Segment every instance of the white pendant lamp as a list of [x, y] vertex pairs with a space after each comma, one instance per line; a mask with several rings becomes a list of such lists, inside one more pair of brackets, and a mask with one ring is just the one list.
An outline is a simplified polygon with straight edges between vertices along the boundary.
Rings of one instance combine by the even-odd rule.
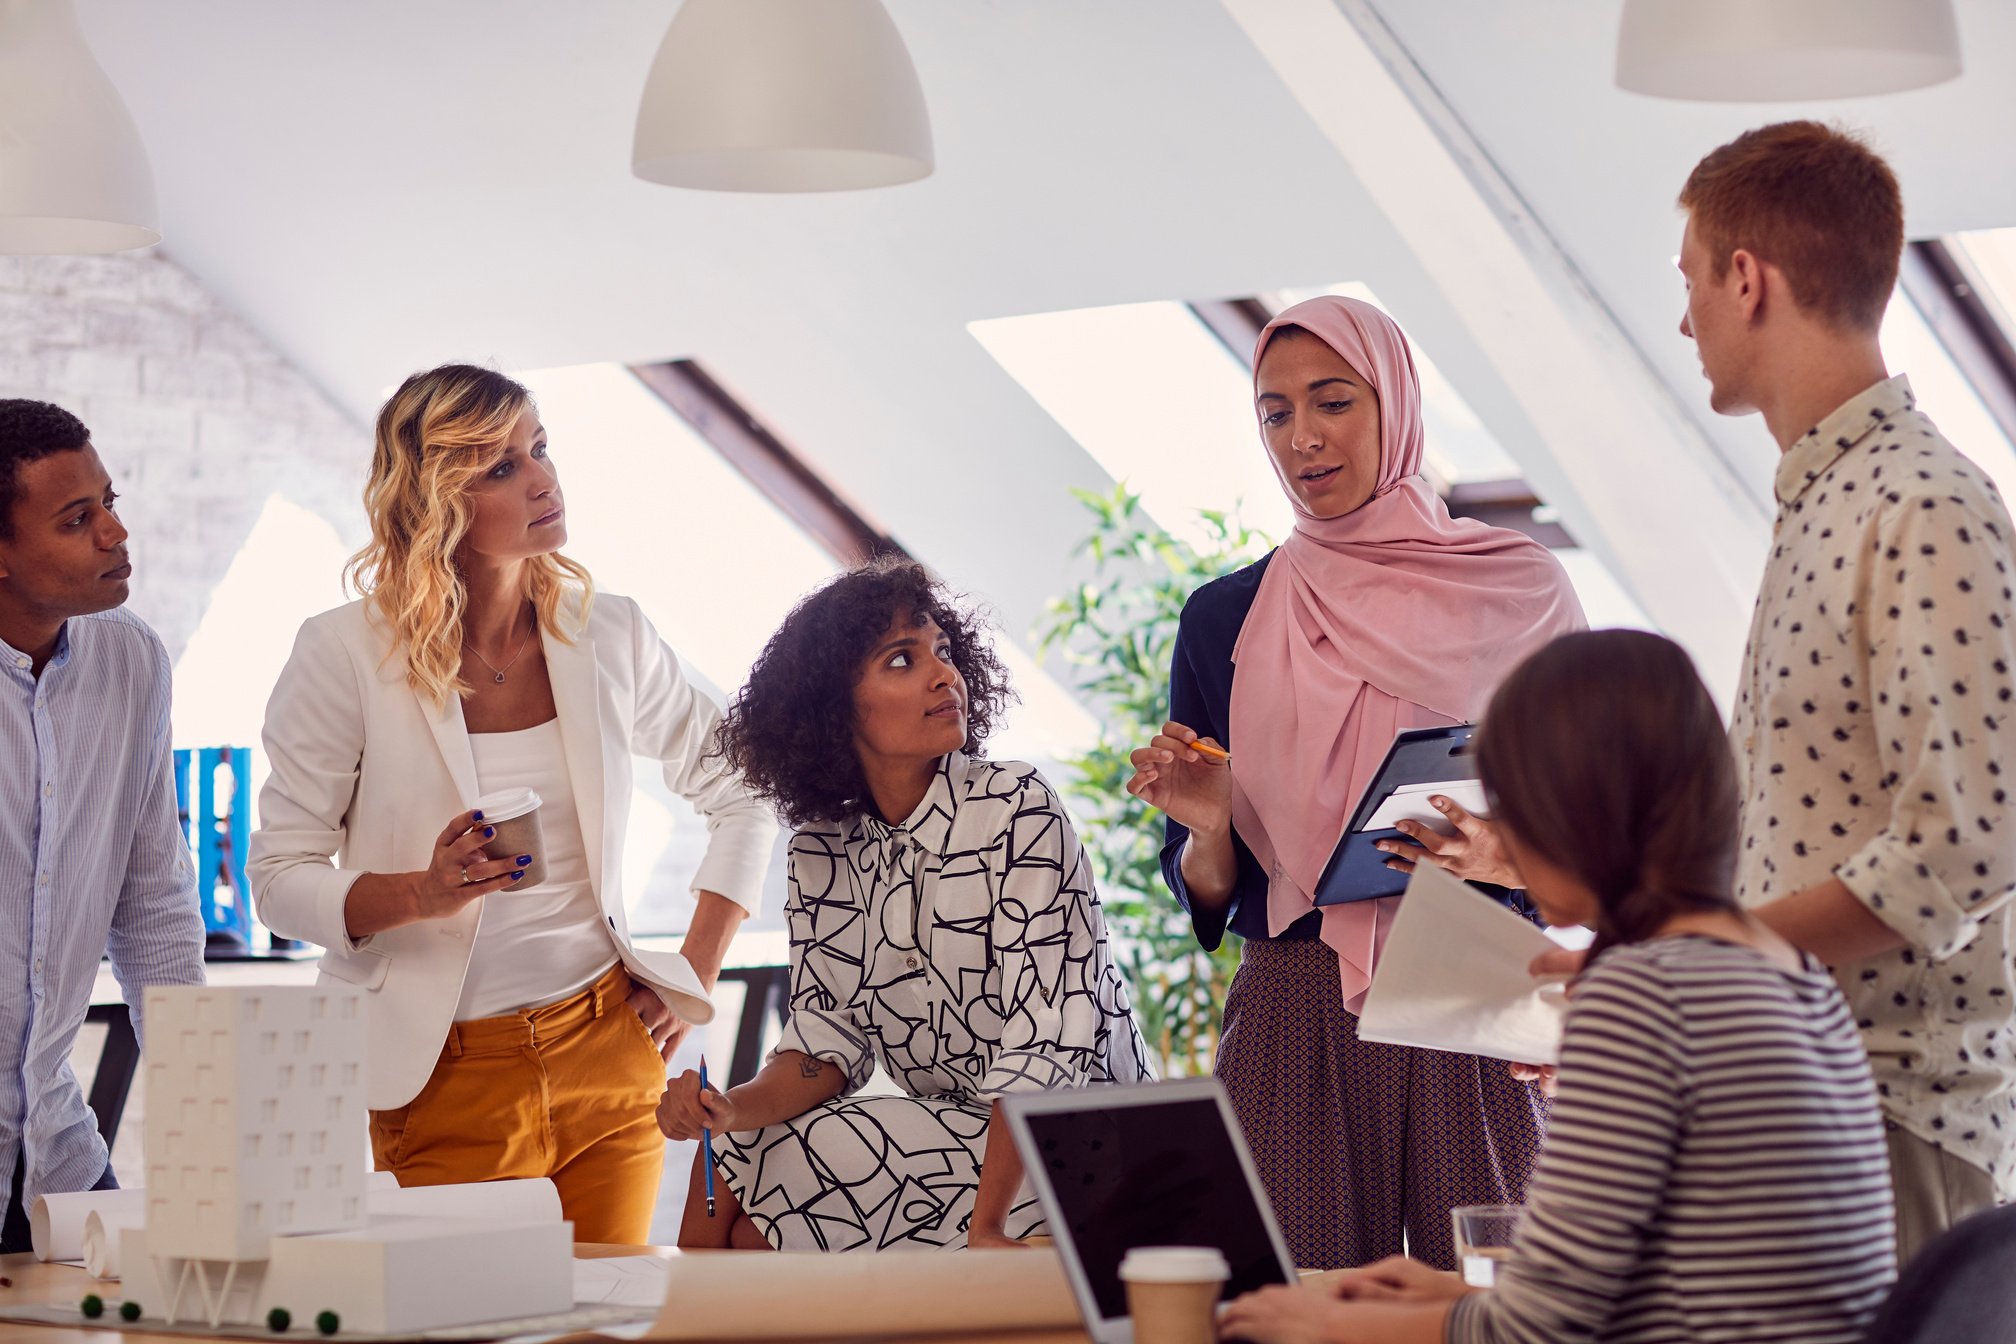
[[77, 22], [73, 0], [0, 0], [0, 254], [110, 253], [159, 243], [153, 176], [134, 121], [107, 75], [92, 56]]
[[1940, 83], [1958, 76], [1963, 68], [1952, 0], [1625, 0], [1617, 52], [1616, 83], [1624, 90], [1674, 99], [1727, 102], [1816, 101], [1904, 91]]
[[641, 97], [633, 147], [633, 171], [638, 178], [666, 185], [739, 192], [819, 192], [890, 186], [923, 178], [933, 169], [932, 135], [922, 89], [902, 37], [878, 0], [685, 0], [666, 31]]

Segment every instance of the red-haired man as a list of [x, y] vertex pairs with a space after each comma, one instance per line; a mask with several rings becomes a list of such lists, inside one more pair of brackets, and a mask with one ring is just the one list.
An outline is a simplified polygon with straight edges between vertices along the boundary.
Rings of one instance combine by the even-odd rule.
[[1905, 242], [1901, 193], [1888, 164], [1856, 137], [1813, 122], [1787, 122], [1748, 132], [1704, 157], [1678, 198], [1687, 216], [1680, 260], [1689, 295], [1680, 331], [1694, 340], [1716, 412], [1761, 415], [1780, 449], [1774, 539], [1757, 602], [1733, 730], [1745, 794], [1737, 893], [1769, 925], [1834, 968], [1868, 1046], [1887, 1122], [1903, 1260], [1955, 1220], [2016, 1195], [2016, 965], [2012, 965], [2011, 897], [2016, 895], [2016, 776], [2016, 614], [2011, 519], [1993, 484], [1918, 410], [1907, 378], [1889, 375], [1877, 338]]

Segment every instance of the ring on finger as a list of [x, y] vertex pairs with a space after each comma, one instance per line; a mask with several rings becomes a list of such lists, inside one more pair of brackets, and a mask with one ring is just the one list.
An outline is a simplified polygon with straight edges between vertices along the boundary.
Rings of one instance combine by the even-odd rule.
[[469, 885], [470, 881], [468, 874], [468, 869], [466, 865], [461, 868], [461, 881], [462, 885]]

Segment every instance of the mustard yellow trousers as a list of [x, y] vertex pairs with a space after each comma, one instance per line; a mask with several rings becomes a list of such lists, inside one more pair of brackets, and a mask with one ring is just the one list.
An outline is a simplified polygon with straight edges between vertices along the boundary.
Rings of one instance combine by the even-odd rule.
[[663, 1166], [664, 1140], [655, 1122], [655, 1108], [664, 1086], [664, 1064], [642, 1020], [625, 1000], [634, 984], [620, 962], [582, 993], [542, 1008], [453, 1024], [429, 1082], [407, 1106], [371, 1113], [370, 1134], [376, 1166], [394, 1173], [402, 1187], [547, 1176], [554, 1181], [578, 1242], [646, 1244]]

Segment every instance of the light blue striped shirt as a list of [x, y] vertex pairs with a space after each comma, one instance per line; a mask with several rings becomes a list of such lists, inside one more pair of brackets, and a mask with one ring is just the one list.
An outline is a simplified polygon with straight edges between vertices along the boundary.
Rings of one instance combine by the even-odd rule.
[[193, 867], [178, 820], [171, 769], [169, 661], [162, 643], [144, 623], [121, 610], [68, 620], [38, 680], [29, 657], [0, 641], [0, 1182], [8, 1179], [25, 1142], [25, 1197], [90, 1188], [105, 1172], [108, 1156], [68, 1058], [86, 1015], [99, 962], [108, 952], [138, 1032], [145, 985], [202, 982], [204, 930], [195, 898]]

